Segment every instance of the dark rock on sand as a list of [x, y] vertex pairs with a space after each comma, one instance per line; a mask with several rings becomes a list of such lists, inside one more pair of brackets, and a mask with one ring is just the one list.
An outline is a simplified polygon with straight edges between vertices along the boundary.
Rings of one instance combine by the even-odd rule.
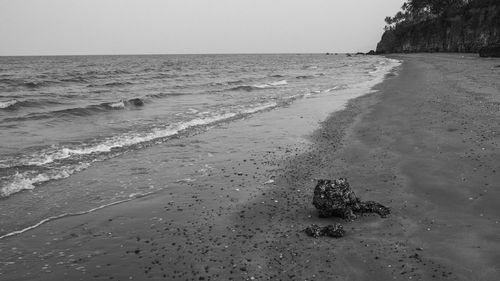
[[134, 105], [135, 106], [142, 106], [144, 105], [144, 101], [142, 99], [138, 98], [133, 98], [135, 99], [131, 99], [128, 101], [129, 103]]
[[345, 231], [343, 230], [343, 226], [339, 224], [330, 225], [323, 227], [321, 227], [315, 224], [312, 224], [312, 225], [308, 227], [304, 230], [306, 234], [312, 237], [317, 238], [323, 236], [327, 236], [335, 238], [340, 238], [344, 236], [345, 235]]
[[341, 178], [333, 181], [321, 179], [318, 182], [314, 190], [313, 204], [319, 212], [319, 217], [330, 217], [334, 216], [349, 219], [353, 219], [357, 216], [352, 212], [361, 201], [356, 197], [354, 193], [350, 188], [349, 184], [345, 178]]
[[496, 44], [498, 45], [492, 45], [484, 47], [479, 50], [479, 53], [480, 57], [500, 57], [500, 44]]
[[322, 179], [318, 180], [317, 184], [314, 190], [313, 204], [319, 212], [319, 216], [324, 218], [331, 217], [340, 217], [349, 220], [357, 219], [357, 214], [368, 213], [377, 213], [382, 217], [386, 217], [390, 213], [390, 209], [376, 202], [370, 201], [362, 202], [351, 189], [346, 178], [340, 178], [336, 180], [328, 180]]

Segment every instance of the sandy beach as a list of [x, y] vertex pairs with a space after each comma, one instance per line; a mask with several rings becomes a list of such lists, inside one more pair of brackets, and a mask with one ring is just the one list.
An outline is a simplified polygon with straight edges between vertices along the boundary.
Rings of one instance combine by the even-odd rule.
[[[500, 59], [481, 59], [474, 54], [415, 54], [390, 56], [404, 62], [369, 94], [351, 100], [345, 109], [331, 114], [335, 109], [323, 100], [304, 100], [285, 109], [287, 114], [271, 111], [258, 117], [241, 120], [245, 125], [221, 124], [214, 129], [192, 137], [188, 145], [178, 139], [168, 143], [168, 148], [198, 150], [206, 166], [192, 166], [193, 174], [204, 174], [199, 180], [187, 179], [168, 184], [168, 188], [154, 194], [105, 208], [83, 215], [71, 216], [52, 221], [25, 233], [0, 240], [0, 280], [498, 280], [500, 273], [500, 88]], [[374, 200], [392, 208], [388, 218], [368, 214], [352, 222], [335, 219], [320, 219], [311, 202], [316, 179], [333, 179], [346, 177], [356, 193], [362, 200]], [[320, 225], [342, 223], [347, 235], [341, 239], [308, 237], [302, 230], [313, 223]], [[140, 164], [162, 163], [160, 157], [168, 157], [167, 148], [158, 147], [124, 156], [136, 162], [138, 182], [147, 180], [140, 175]], [[75, 176], [74, 183], [96, 176], [101, 169], [116, 172], [117, 178], [126, 177], [126, 172], [111, 161]], [[219, 130], [235, 130], [226, 141], [212, 142]], [[161, 182], [163, 170], [157, 169], [155, 181]], [[265, 126], [272, 120], [275, 131]], [[328, 100], [334, 105], [336, 96]]]

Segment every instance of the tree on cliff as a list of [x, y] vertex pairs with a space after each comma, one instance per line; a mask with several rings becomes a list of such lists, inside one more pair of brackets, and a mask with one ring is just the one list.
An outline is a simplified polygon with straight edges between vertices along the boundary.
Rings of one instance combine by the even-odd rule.
[[393, 17], [387, 17], [385, 18], [386, 26], [386, 30], [391, 29], [392, 29], [398, 24], [403, 21], [407, 18], [407, 15], [403, 13], [400, 11]]
[[385, 33], [377, 46], [377, 53], [404, 52], [477, 52], [482, 48], [488, 46], [500, 46], [500, 0], [406, 0], [401, 9], [394, 17], [386, 17]]
[[387, 30], [396, 28], [394, 27], [401, 23], [416, 23], [439, 17], [440, 17], [447, 13], [458, 10], [471, 2], [470, 0], [408, 0], [403, 5], [400, 11], [393, 17], [386, 17], [385, 21], [387, 24], [385, 29]]
[[410, 0], [404, 4], [402, 8], [410, 13], [414, 14], [424, 14], [429, 13], [438, 16], [449, 10], [456, 9], [461, 7], [470, 1], [462, 0]]

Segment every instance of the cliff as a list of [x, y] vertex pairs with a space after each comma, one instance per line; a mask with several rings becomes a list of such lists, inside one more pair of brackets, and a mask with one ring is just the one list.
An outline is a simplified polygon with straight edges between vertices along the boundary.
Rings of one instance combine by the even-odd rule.
[[476, 1], [477, 5], [469, 5], [455, 12], [425, 20], [417, 21], [403, 21], [392, 27], [388, 27], [377, 47], [377, 53], [418, 52], [478, 52], [485, 47], [498, 46], [500, 43], [500, 1], [490, 1], [486, 2]]

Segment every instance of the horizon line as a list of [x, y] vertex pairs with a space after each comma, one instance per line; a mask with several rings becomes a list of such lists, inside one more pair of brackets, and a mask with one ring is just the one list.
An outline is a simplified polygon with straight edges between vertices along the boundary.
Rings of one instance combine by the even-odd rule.
[[38, 55], [32, 54], [4, 55], [0, 55], [0, 57], [51, 57], [88, 56], [149, 56], [172, 55], [275, 55], [284, 54], [282, 55], [291, 54], [297, 54], [301, 55], [314, 54], [329, 54], [333, 55], [338, 54], [352, 54], [358, 52], [286, 52], [270, 53], [264, 52], [260, 53], [258, 52], [254, 53], [250, 52], [243, 52], [239, 53], [235, 52], [236, 53], [141, 53], [132, 53], [110, 54], [54, 54]]

